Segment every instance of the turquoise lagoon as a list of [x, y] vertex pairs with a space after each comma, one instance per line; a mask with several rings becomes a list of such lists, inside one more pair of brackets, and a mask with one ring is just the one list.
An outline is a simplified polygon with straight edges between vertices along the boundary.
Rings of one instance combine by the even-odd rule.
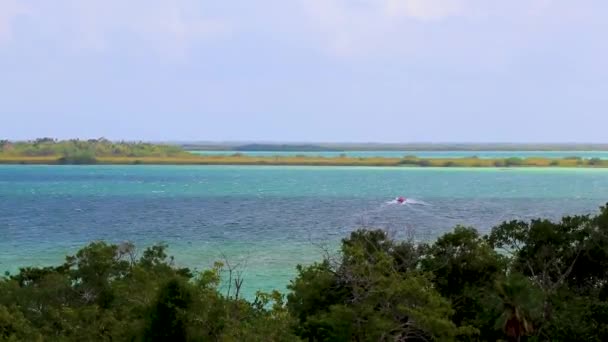
[[363, 157], [373, 157], [400, 158], [406, 156], [416, 156], [422, 158], [464, 158], [476, 156], [483, 159], [506, 158], [514, 157], [523, 158], [533, 157], [552, 158], [578, 157], [586, 159], [596, 158], [603, 159], [608, 159], [608, 151], [347, 151], [343, 152], [329, 151], [311, 151], [307, 152], [281, 151], [189, 151], [192, 153], [201, 155], [218, 156], [232, 155], [236, 153], [252, 156], [263, 156], [267, 157], [274, 156], [304, 156], [313, 157], [317, 156], [326, 157], [337, 157], [341, 155], [358, 158]]
[[[459, 224], [475, 226], [483, 233], [504, 220], [544, 217], [555, 219], [567, 214], [595, 213], [608, 199], [608, 169], [590, 169], [525, 168], [519, 169], [324, 167], [231, 166], [5, 166], [0, 166], [0, 270], [14, 272], [21, 266], [55, 264], [90, 241], [101, 240], [117, 243], [127, 240], [134, 242], [140, 249], [156, 243], [166, 243], [177, 264], [202, 270], [225, 256], [244, 271], [246, 294], [250, 297], [258, 290], [284, 289], [293, 276], [298, 263], [310, 263], [319, 259], [323, 247], [333, 248], [354, 229], [363, 225], [387, 228], [399, 234], [413, 230], [417, 238], [429, 240]], [[425, 202], [429, 205], [396, 206], [385, 203], [397, 196], [404, 196]]]

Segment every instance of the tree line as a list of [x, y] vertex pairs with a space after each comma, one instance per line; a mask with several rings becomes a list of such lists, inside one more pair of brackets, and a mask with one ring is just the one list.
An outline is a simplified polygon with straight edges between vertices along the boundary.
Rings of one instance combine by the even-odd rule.
[[0, 155], [28, 157], [57, 157], [60, 162], [71, 164], [83, 163], [87, 164], [94, 163], [96, 157], [161, 157], [188, 156], [190, 155], [178, 146], [156, 144], [141, 142], [113, 142], [104, 138], [83, 140], [76, 139], [66, 140], [59, 140], [51, 138], [39, 138], [31, 141], [12, 142], [7, 140], [0, 140]]
[[[567, 216], [556, 222], [544, 219], [504, 222], [483, 236], [474, 228], [459, 226], [430, 243], [418, 243], [411, 239], [398, 239], [383, 230], [362, 227], [342, 240], [339, 253], [325, 253], [318, 263], [297, 267], [297, 275], [289, 284], [286, 292], [258, 293], [252, 301], [239, 296], [244, 280], [235, 275], [221, 281], [225, 264], [219, 263], [203, 272], [177, 267], [163, 245], [152, 246], [140, 253], [130, 242], [117, 245], [93, 242], [55, 267], [28, 267], [0, 279], [0, 340], [19, 341], [403, 341], [608, 341], [608, 208], [603, 206], [597, 215]], [[230, 284], [229, 291], [222, 290], [222, 284]]]

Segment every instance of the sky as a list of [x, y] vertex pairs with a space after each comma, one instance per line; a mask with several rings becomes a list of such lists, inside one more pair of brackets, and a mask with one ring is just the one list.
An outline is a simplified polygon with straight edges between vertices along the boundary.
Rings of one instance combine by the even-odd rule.
[[27, 139], [45, 136], [59, 138], [97, 138], [166, 141], [461, 142], [608, 142], [608, 1], [600, 0], [235, 0], [216, 1], [186, 0], [0, 0], [0, 138]]

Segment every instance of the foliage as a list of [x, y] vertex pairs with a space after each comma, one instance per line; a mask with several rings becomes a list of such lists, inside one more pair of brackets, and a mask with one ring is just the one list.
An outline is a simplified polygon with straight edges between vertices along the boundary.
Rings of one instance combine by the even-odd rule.
[[432, 166], [432, 164], [429, 160], [423, 159], [418, 162], [418, 165], [425, 167]]
[[140, 341], [207, 341], [235, 341], [244, 336], [253, 341], [264, 341], [270, 336], [275, 341], [291, 341], [295, 339], [290, 330], [290, 321], [280, 295], [260, 293], [257, 303], [251, 303], [220, 294], [217, 287], [220, 282], [221, 264], [217, 264], [213, 270], [198, 273], [175, 267], [165, 253], [166, 246], [154, 246], [145, 250], [138, 259], [133, 244], [111, 245], [101, 242], [94, 242], [67, 259], [65, 263], [57, 267], [21, 269], [19, 273], [0, 280], [0, 340], [21, 341], [51, 340], [56, 341]]
[[512, 157], [504, 160], [505, 166], [520, 166], [524, 164], [523, 160], [520, 158], [516, 157]]
[[496, 312], [487, 313], [490, 308], [486, 308], [488, 297], [493, 292], [495, 283], [504, 272], [506, 267], [506, 261], [485, 242], [475, 229], [466, 227], [456, 227], [453, 232], [448, 233], [439, 238], [433, 245], [429, 246], [421, 263], [423, 270], [434, 275], [434, 283], [441, 295], [449, 299], [455, 312], [452, 319], [457, 326], [473, 326], [484, 336], [495, 336], [494, 323]]
[[0, 146], [0, 154], [8, 156], [21, 157], [56, 157], [59, 163], [68, 164], [88, 164], [95, 163], [97, 157], [166, 157], [185, 156], [190, 155], [179, 147], [166, 145], [157, 145], [148, 143], [112, 142], [103, 138], [98, 139], [80, 140], [76, 139], [59, 141], [51, 138], [41, 138], [31, 141], [11, 143], [3, 140]]
[[[229, 263], [215, 263], [212, 268], [201, 272], [175, 266], [164, 245], [151, 246], [139, 254], [133, 244], [112, 245], [102, 242], [93, 242], [65, 260], [61, 265], [41, 268], [29, 267], [0, 279], [0, 341], [296, 341], [302, 339], [314, 341], [520, 341], [525, 339], [537, 341], [608, 341], [608, 208], [603, 207], [597, 215], [567, 216], [556, 222], [542, 219], [506, 222], [494, 227], [488, 235], [482, 236], [473, 228], [459, 226], [430, 243], [398, 240], [382, 230], [360, 229], [344, 239], [338, 255], [327, 253], [323, 259], [311, 265], [297, 267], [298, 275], [289, 285], [287, 297], [278, 292], [260, 293], [251, 302], [238, 297], [243, 279], [233, 277]], [[227, 293], [220, 293], [221, 276], [227, 266], [231, 285]]]
[[588, 164], [594, 166], [602, 165], [602, 160], [599, 158], [592, 158], [588, 160]]
[[342, 260], [334, 266], [328, 258], [321, 263], [306, 267], [298, 267], [299, 275], [289, 287], [291, 292], [288, 298], [288, 308], [299, 321], [297, 332], [299, 336], [310, 340], [345, 341], [353, 340], [366, 341], [383, 341], [404, 340], [421, 341], [429, 339], [450, 340], [459, 332], [449, 318], [452, 313], [449, 303], [435, 290], [428, 275], [416, 269], [417, 250], [413, 245], [406, 243], [398, 243], [388, 238], [384, 231], [355, 231], [350, 238], [343, 241]]
[[13, 306], [8, 308], [0, 304], [0, 340], [5, 341], [42, 341], [42, 336], [33, 329], [31, 325], [19, 310]]
[[[529, 222], [517, 221], [507, 222], [493, 229], [487, 240], [493, 247], [501, 249], [511, 255], [510, 264], [510, 271], [520, 273], [528, 279], [531, 285], [539, 294], [539, 310], [543, 313], [535, 324], [535, 329], [540, 338], [550, 339], [557, 335], [566, 340], [589, 333], [587, 340], [605, 340], [604, 333], [608, 327], [608, 321], [590, 317], [604, 317], [608, 290], [608, 207], [602, 207], [599, 215], [592, 217], [588, 215], [563, 217], [558, 223], [540, 219]], [[594, 324], [592, 330], [589, 324]]]
[[[179, 146], [154, 144], [139, 142], [113, 142], [103, 138], [98, 139], [80, 140], [76, 139], [59, 141], [51, 138], [42, 138], [31, 141], [13, 142], [0, 139], [0, 163], [15, 164], [121, 164], [222, 165], [295, 165], [328, 166], [410, 166], [433, 167], [505, 167], [509, 166], [534, 167], [608, 167], [608, 160], [594, 158], [587, 160], [579, 157], [559, 159], [539, 158], [501, 158], [493, 159], [474, 156], [462, 158], [420, 158], [413, 155], [407, 155], [402, 158], [378, 157], [351, 157], [344, 153], [334, 157], [310, 156], [299, 155], [291, 156], [253, 156], [241, 154], [238, 148], [232, 155], [201, 155], [187, 152]], [[317, 150], [312, 146], [275, 146], [276, 150]], [[242, 151], [258, 148], [253, 145]], [[323, 151], [333, 150], [328, 147], [324, 147]], [[213, 145], [207, 147], [213, 149]]]

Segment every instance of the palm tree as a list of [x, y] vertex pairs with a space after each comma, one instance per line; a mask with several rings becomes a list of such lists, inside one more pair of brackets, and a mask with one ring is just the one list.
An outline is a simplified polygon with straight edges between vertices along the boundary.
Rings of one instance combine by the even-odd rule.
[[528, 279], [522, 275], [517, 274], [510, 275], [505, 279], [496, 283], [496, 287], [497, 293], [501, 301], [501, 309], [502, 313], [497, 323], [501, 327], [509, 342], [517, 342], [521, 341], [523, 337], [532, 335], [535, 331], [533, 321], [542, 306], [538, 299], [541, 298], [536, 292], [538, 292]]

